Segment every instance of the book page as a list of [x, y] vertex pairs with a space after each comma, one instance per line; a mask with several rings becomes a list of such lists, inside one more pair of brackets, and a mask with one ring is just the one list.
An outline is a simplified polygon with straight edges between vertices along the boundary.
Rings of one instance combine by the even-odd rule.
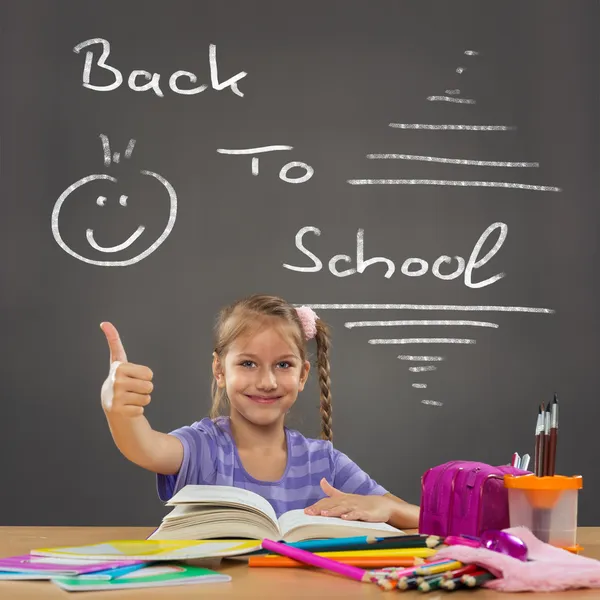
[[291, 530], [303, 527], [312, 526], [327, 529], [329, 533], [332, 528], [350, 528], [364, 530], [363, 535], [369, 535], [376, 531], [379, 534], [398, 535], [402, 535], [404, 532], [385, 523], [381, 523], [358, 521], [347, 521], [340, 518], [333, 517], [315, 516], [306, 515], [302, 509], [289, 511], [279, 517], [279, 526], [281, 531], [284, 536], [288, 534]]
[[196, 504], [211, 504], [217, 506], [236, 506], [247, 507], [263, 514], [267, 516], [279, 530], [279, 526], [275, 511], [271, 505], [267, 500], [255, 493], [247, 490], [230, 486], [204, 485], [186, 485], [169, 500], [165, 505]]

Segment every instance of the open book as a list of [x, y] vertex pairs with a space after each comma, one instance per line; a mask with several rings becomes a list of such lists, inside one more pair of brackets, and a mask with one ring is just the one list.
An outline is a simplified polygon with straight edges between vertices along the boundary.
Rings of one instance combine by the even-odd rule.
[[385, 523], [379, 523], [356, 521], [346, 521], [340, 518], [306, 515], [302, 509], [288, 511], [277, 518], [274, 509], [268, 501], [256, 493], [243, 489], [226, 486], [204, 485], [186, 485], [165, 504], [176, 507], [164, 517], [162, 523], [148, 538], [159, 540], [194, 540], [218, 538], [239, 538], [283, 540], [287, 542], [293, 542], [311, 539], [337, 538], [355, 536], [372, 536], [385, 537], [401, 535], [405, 533]]

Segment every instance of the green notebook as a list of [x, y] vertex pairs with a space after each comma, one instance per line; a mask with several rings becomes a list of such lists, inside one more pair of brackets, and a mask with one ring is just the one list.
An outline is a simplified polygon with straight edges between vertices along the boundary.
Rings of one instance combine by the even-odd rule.
[[154, 565], [142, 568], [111, 580], [95, 580], [87, 578], [73, 577], [53, 577], [51, 582], [68, 591], [85, 591], [153, 587], [207, 583], [231, 582], [231, 577], [205, 568], [183, 564], [166, 564]]

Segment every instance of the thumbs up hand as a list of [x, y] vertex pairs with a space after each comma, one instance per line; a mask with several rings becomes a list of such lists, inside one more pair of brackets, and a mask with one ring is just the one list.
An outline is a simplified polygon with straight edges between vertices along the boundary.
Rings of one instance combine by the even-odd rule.
[[135, 417], [144, 414], [144, 407], [150, 403], [151, 399], [153, 373], [148, 367], [127, 362], [127, 356], [117, 330], [110, 322], [104, 322], [99, 325], [106, 337], [110, 353], [110, 365], [108, 377], [103, 383], [101, 391], [101, 402], [103, 409], [107, 415], [117, 415], [127, 417]]

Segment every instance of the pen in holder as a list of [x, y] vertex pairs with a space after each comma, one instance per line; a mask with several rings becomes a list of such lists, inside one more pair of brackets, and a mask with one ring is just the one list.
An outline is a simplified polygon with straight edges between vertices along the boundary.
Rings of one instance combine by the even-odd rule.
[[582, 488], [583, 481], [580, 475], [570, 477], [558, 475], [538, 477], [534, 475], [526, 475], [520, 476], [504, 475], [504, 484], [508, 491], [509, 517], [511, 527], [518, 526], [526, 526], [540, 540], [561, 548], [570, 549], [576, 546], [578, 494], [578, 490]]

